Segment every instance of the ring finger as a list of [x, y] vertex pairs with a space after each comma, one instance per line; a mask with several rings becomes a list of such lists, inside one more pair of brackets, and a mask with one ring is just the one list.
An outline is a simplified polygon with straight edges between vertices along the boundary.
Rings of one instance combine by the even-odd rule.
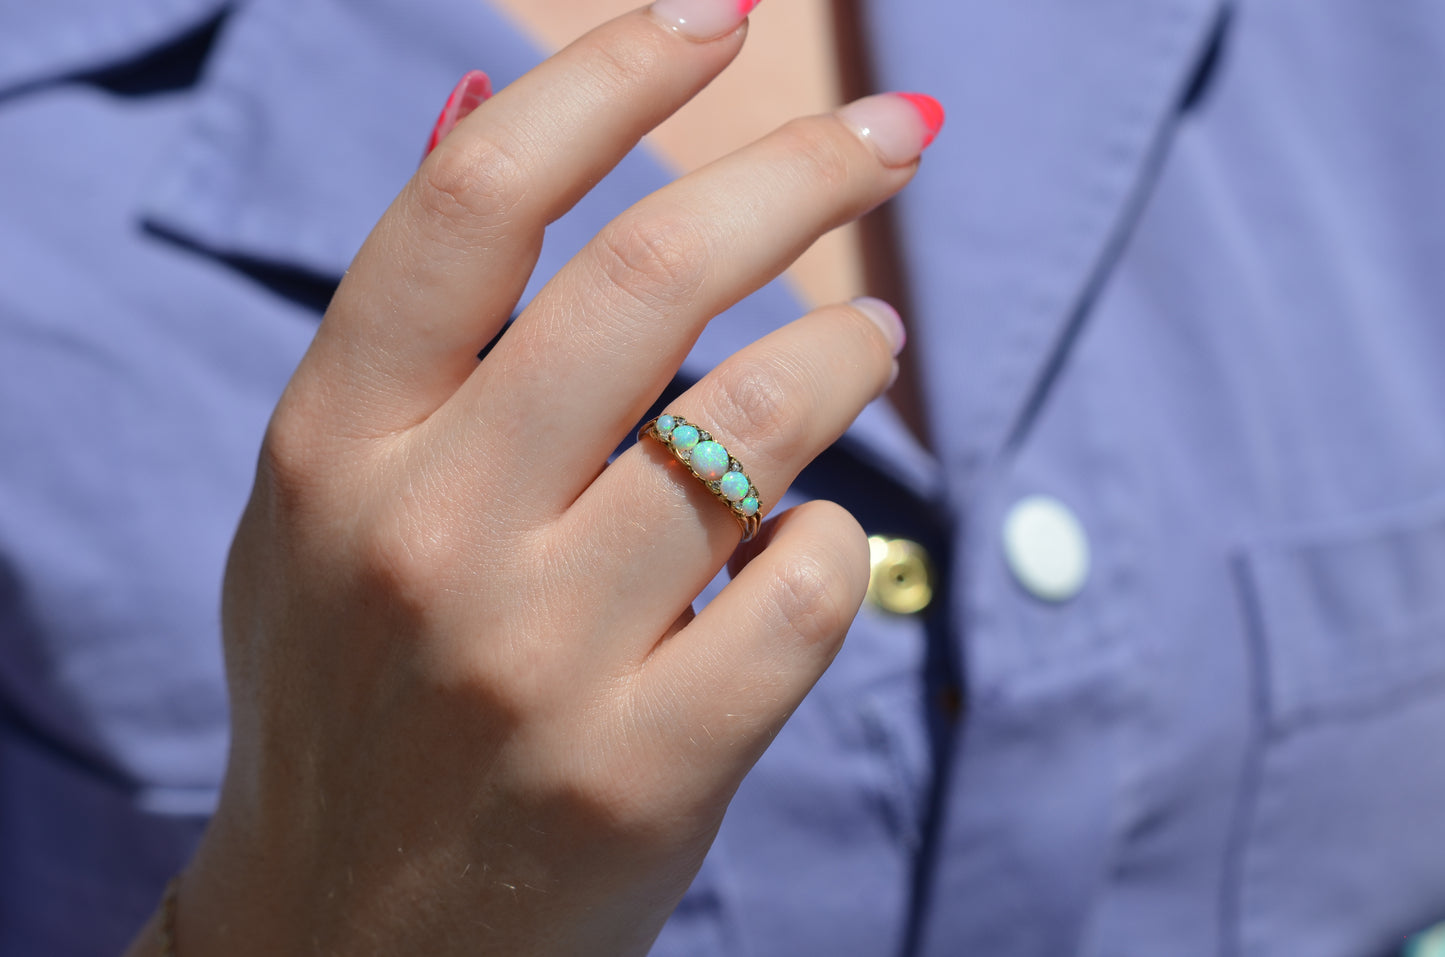
[[[742, 349], [677, 399], [667, 410], [708, 431], [743, 468], [760, 497], [760, 512], [774, 506], [804, 466], [839, 437], [867, 403], [888, 386], [905, 334], [896, 313], [881, 301], [866, 299], [817, 310]], [[620, 620], [599, 622], [603, 634], [632, 635], [645, 645], [630, 650], [640, 655], [707, 584], [739, 543], [738, 511], [709, 489], [660, 442], [646, 438], [627, 450], [596, 479], [555, 530], [563, 540], [591, 541], [610, 554], [634, 556], [595, 580], [599, 592], [634, 596], [624, 607], [601, 600], [595, 604]]]

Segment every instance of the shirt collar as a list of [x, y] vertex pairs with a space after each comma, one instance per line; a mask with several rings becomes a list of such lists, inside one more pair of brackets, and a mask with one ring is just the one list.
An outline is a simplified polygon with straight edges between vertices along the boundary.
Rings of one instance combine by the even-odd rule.
[[168, 233], [211, 252], [329, 277], [340, 275], [383, 210], [416, 167], [437, 109], [462, 73], [477, 66], [487, 70], [500, 87], [536, 61], [532, 47], [506, 22], [477, 0], [429, 0], [423, 4], [383, 0], [249, 0], [234, 10], [217, 40], [192, 101], [190, 121], [143, 199], [146, 218]]
[[227, 0], [34, 0], [6, 5], [4, 30], [0, 32], [0, 95], [31, 84], [40, 83], [63, 76], [95, 71], [165, 45], [218, 15], [229, 5]]
[[[431, 0], [419, 4], [392, 0], [248, 0], [233, 9], [205, 68], [185, 131], [143, 196], [143, 215], [156, 229], [215, 255], [338, 278], [392, 197], [415, 169], [438, 106], [467, 69], [484, 68], [499, 88], [533, 67], [542, 57], [530, 39], [488, 5], [474, 0]], [[612, 217], [674, 176], [645, 149], [638, 149], [549, 231], [524, 302]], [[708, 325], [683, 366], [682, 378], [696, 380], [744, 344], [800, 316], [805, 307], [780, 280], [770, 284]], [[876, 402], [850, 431], [845, 444], [916, 492], [935, 486], [928, 459], [887, 405]]]
[[869, 23], [877, 75], [884, 89], [923, 89], [938, 97], [949, 110], [949, 122], [924, 159], [916, 179], [896, 201], [902, 261], [913, 267], [909, 282], [913, 342], [935, 431], [933, 445], [949, 470], [956, 494], [965, 494], [975, 476], [1018, 441], [1063, 366], [1098, 289], [1130, 232], [1178, 123], [1185, 93], [1207, 55], [1225, 0], [1013, 0], [997, 3], [962, 3], [937, 0], [871, 0]]

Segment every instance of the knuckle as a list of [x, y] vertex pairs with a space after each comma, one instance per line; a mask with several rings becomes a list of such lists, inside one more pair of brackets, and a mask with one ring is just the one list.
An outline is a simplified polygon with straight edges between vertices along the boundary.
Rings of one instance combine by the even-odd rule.
[[434, 613], [444, 597], [456, 572], [454, 557], [445, 537], [426, 533], [417, 520], [406, 508], [391, 508], [370, 517], [356, 529], [353, 548], [358, 570], [358, 583], [362, 593], [402, 621], [421, 621]]
[[327, 465], [317, 434], [305, 417], [283, 399], [268, 424], [261, 446], [257, 472], [258, 488], [264, 487], [272, 502], [288, 512], [295, 512], [311, 501], [320, 497], [326, 483]]
[[511, 219], [517, 207], [529, 193], [528, 164], [514, 150], [493, 139], [475, 138], [459, 142], [449, 137], [426, 159], [414, 180], [416, 202], [427, 218], [440, 224], [445, 231], [467, 235], [491, 229]]
[[634, 769], [633, 773], [623, 773], [608, 762], [599, 767], [577, 775], [568, 783], [568, 800], [575, 816], [588, 820], [597, 831], [641, 841], [658, 829], [664, 802], [659, 795], [649, 788], [650, 776], [640, 769]]
[[572, 775], [561, 790], [571, 820], [583, 824], [590, 834], [608, 836], [647, 856], [696, 838], [698, 833], [707, 829], [713, 807], [705, 794], [678, 775], [676, 766], [641, 758], [615, 757], [596, 761], [591, 768]]
[[805, 431], [801, 416], [796, 415], [789, 400], [790, 390], [798, 385], [783, 370], [784, 366], [777, 359], [735, 358], [720, 379], [719, 386], [708, 405], [713, 422], [726, 425], [728, 431], [747, 437], [749, 445], [762, 449], [787, 448], [803, 441]]
[[697, 224], [683, 217], [627, 216], [608, 227], [599, 237], [603, 274], [611, 284], [636, 301], [652, 309], [672, 309], [696, 296], [705, 278], [707, 257], [706, 241]]
[[783, 144], [800, 168], [800, 174], [808, 188], [832, 195], [846, 191], [850, 186], [853, 176], [853, 164], [841, 134], [847, 132], [826, 117], [798, 118], [785, 124], [778, 133]]

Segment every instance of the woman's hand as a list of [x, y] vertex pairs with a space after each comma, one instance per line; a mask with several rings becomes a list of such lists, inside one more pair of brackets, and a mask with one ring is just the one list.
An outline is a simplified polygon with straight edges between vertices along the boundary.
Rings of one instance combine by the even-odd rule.
[[[545, 225], [562, 214], [648, 131], [721, 71], [744, 42], [736, 0], [670, 0], [598, 28], [475, 110], [427, 158], [360, 251], [273, 417], [226, 576], [224, 625], [233, 714], [233, 748], [219, 812], [180, 890], [180, 954], [643, 954], [696, 871], [738, 783], [832, 658], [866, 590], [868, 548], [859, 526], [839, 507], [814, 502], [767, 523], [735, 580], [695, 619], [689, 604], [732, 554], [740, 533], [731, 512], [652, 440], [606, 460], [665, 386], [707, 320], [777, 274], [821, 233], [877, 205], [905, 184], [932, 130], [911, 99], [875, 96], [832, 115], [805, 119], [652, 195], [618, 217], [548, 284], [480, 364], [475, 355], [505, 324], [535, 263]], [[743, 349], [677, 400], [673, 409], [708, 427], [741, 462], [768, 503], [887, 386], [902, 333], [895, 317], [868, 305], [824, 308]]]

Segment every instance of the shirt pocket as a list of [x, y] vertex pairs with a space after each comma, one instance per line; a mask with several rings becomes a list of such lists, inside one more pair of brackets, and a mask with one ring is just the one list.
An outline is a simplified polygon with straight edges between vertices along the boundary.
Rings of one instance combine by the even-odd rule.
[[1259, 728], [1236, 829], [1228, 910], [1234, 949], [1242, 957], [1309, 954], [1313, 957], [1347, 957], [1390, 952], [1405, 937], [1445, 915], [1445, 495], [1409, 507], [1258, 541], [1238, 553], [1237, 578], [1248, 615], [1256, 667]]

